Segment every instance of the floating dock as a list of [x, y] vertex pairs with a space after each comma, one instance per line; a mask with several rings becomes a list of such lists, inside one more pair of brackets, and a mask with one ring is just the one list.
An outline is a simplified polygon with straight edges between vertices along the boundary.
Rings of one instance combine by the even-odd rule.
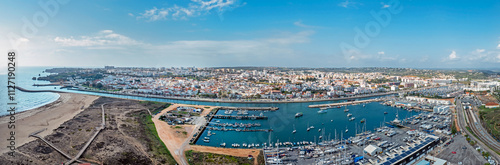
[[380, 98], [375, 98], [377, 99], [372, 99], [356, 101], [345, 102], [337, 103], [324, 104], [310, 105], [307, 107], [312, 108], [316, 108], [331, 107], [342, 106], [356, 104], [366, 103], [373, 102], [379, 102], [384, 100]]
[[255, 115], [249, 116], [241, 116], [225, 115], [213, 115], [213, 118], [220, 119], [244, 119], [249, 120], [247, 119], [255, 120], [257, 119], [264, 120], [269, 118], [266, 116], [253, 116]]
[[250, 110], [254, 111], [258, 110], [271, 111], [275, 111], [279, 109], [278, 107], [219, 107], [220, 109], [225, 110]]
[[229, 131], [246, 132], [270, 132], [274, 130], [270, 129], [240, 129], [228, 128], [212, 127], [208, 127], [206, 128], [210, 130], [225, 131]]

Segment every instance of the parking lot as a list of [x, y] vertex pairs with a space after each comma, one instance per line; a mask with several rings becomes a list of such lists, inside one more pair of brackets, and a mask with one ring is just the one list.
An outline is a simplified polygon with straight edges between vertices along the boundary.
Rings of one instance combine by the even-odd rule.
[[488, 162], [482, 156], [479, 152], [476, 151], [474, 147], [470, 146], [465, 137], [461, 135], [459, 135], [453, 138], [454, 142], [450, 143], [451, 144], [446, 147], [444, 147], [444, 150], [440, 147], [437, 148], [439, 153], [436, 157], [447, 160], [451, 163], [454, 164], [459, 164], [460, 161], [464, 165], [482, 165]]

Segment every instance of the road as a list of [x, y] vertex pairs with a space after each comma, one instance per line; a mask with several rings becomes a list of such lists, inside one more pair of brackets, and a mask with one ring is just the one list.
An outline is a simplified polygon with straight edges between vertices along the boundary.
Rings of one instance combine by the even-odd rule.
[[[497, 162], [500, 160], [500, 156], [496, 153], [500, 151], [500, 145], [481, 125], [479, 119], [474, 113], [468, 110], [464, 110], [461, 99], [457, 99], [457, 104], [456, 108], [458, 117], [458, 126], [459, 124], [461, 130], [468, 132], [469, 132], [466, 128], [466, 126], [469, 126], [474, 134], [477, 135], [480, 140], [476, 139], [477, 138], [471, 135], [473, 134], [468, 133], [470, 138], [478, 142], [484, 150], [487, 150]], [[478, 122], [473, 122], [476, 120]], [[466, 116], [463, 115], [465, 114]]]

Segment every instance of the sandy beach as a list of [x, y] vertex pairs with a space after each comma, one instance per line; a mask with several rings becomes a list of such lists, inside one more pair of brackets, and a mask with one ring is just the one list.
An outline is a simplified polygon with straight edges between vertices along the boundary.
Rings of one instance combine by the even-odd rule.
[[[69, 93], [60, 93], [60, 98], [54, 102], [48, 104], [41, 107], [15, 114], [15, 128], [16, 148], [36, 139], [32, 137], [27, 137], [31, 133], [46, 128], [48, 129], [38, 135], [45, 136], [51, 134], [53, 130], [57, 128], [66, 121], [73, 118], [77, 114], [84, 110], [83, 109], [88, 107], [98, 96]], [[0, 140], [0, 146], [8, 146], [8, 142], [9, 134], [8, 134], [11, 130], [8, 129], [9, 116], [0, 117]], [[0, 155], [9, 151], [9, 149], [5, 147], [0, 147]]]

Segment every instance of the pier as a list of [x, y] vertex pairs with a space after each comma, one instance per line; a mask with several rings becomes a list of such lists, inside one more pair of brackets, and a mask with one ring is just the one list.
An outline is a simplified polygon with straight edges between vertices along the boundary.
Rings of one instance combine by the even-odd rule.
[[69, 93], [65, 91], [47, 90], [31, 90], [27, 89], [17, 86], [15, 88], [23, 92], [35, 93], [40, 92], [46, 92], [61, 93]]
[[255, 115], [249, 116], [240, 116], [224, 115], [214, 115], [213, 118], [220, 119], [235, 119], [254, 120], [258, 119], [263, 120], [268, 119], [268, 117], [266, 116], [253, 116]]
[[383, 101], [383, 99], [377, 98], [376, 99], [372, 99], [356, 101], [346, 102], [336, 103], [324, 104], [310, 105], [307, 107], [312, 108], [319, 108], [328, 107], [343, 106], [355, 104], [367, 103], [372, 102], [378, 102]]
[[227, 110], [250, 110], [255, 111], [259, 110], [268, 111], [275, 111], [279, 109], [278, 107], [220, 107], [220, 109]]
[[41, 86], [60, 86], [60, 84], [56, 83], [52, 83], [48, 84], [34, 84], [32, 85], [38, 87]]
[[212, 122], [208, 124], [212, 126], [225, 127], [243, 127], [241, 128], [248, 127], [246, 128], [255, 127], [259, 127], [262, 125], [259, 123], [244, 123], [246, 124], [242, 123], [216, 123]]
[[270, 129], [243, 129], [235, 128], [237, 129], [232, 128], [228, 128], [212, 127], [211, 127], [206, 128], [210, 130], [225, 131], [229, 131], [246, 132], [271, 132], [274, 130]]

